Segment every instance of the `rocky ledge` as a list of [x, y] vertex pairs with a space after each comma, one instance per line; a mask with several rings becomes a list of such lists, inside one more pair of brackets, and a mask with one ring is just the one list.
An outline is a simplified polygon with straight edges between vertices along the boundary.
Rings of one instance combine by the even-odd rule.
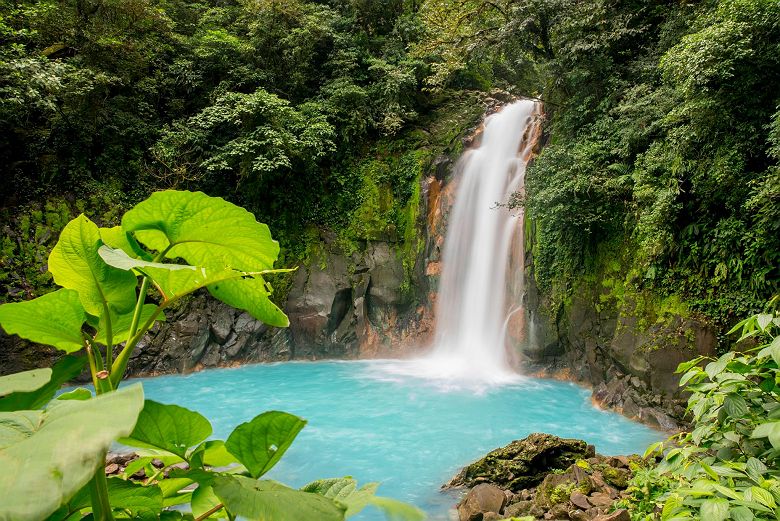
[[616, 507], [616, 502], [627, 496], [626, 490], [632, 476], [631, 463], [641, 461], [638, 456], [621, 456], [609, 457], [596, 454], [593, 446], [581, 440], [559, 438], [549, 434], [534, 433], [522, 440], [517, 440], [502, 448], [494, 450], [478, 461], [464, 468], [445, 488], [471, 487], [457, 506], [459, 521], [491, 521], [504, 519], [594, 521], [631, 521], [627, 511]]

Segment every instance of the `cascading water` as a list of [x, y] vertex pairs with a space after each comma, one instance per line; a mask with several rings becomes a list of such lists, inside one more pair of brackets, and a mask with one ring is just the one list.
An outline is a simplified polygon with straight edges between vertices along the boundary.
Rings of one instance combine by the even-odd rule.
[[527, 99], [509, 105], [486, 120], [480, 146], [466, 153], [460, 160], [456, 174], [459, 182], [445, 240], [443, 259], [443, 268], [437, 305], [437, 328], [432, 356], [443, 376], [462, 376], [471, 379], [492, 380], [512, 373], [507, 359], [506, 340], [508, 313], [522, 310], [508, 310], [507, 293], [523, 294], [523, 265], [510, 267], [513, 242], [517, 241], [516, 252], [523, 256], [523, 211], [511, 210], [499, 204], [507, 202], [513, 193], [523, 189], [526, 164], [535, 140], [534, 126], [538, 123], [538, 104]]
[[526, 341], [525, 312], [521, 304], [524, 293], [524, 277], [523, 212], [503, 206], [515, 192], [523, 190], [526, 165], [535, 146], [539, 128], [539, 104], [528, 99], [510, 104], [486, 119], [479, 147], [466, 152], [458, 162], [453, 183], [458, 183], [446, 233], [442, 263], [443, 267], [436, 309], [436, 330], [432, 353], [411, 365], [389, 367], [390, 372], [412, 374], [428, 378], [439, 378], [458, 386], [465, 382], [500, 383], [517, 379], [507, 355], [507, 332], [511, 333], [513, 341]]

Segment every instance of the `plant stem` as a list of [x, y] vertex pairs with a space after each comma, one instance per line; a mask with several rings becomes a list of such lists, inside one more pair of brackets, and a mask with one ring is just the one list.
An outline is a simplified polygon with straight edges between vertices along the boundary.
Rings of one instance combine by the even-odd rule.
[[106, 353], [105, 364], [106, 370], [110, 372], [112, 367], [113, 347], [113, 335], [111, 317], [108, 305], [104, 302], [104, 311], [106, 326], [105, 330], [106, 336]]
[[95, 361], [91, 346], [86, 339], [83, 339], [83, 344], [86, 352], [90, 370], [91, 375], [94, 387], [97, 394], [99, 391], [97, 372], [98, 372]]
[[130, 336], [124, 347], [117, 356], [112, 367], [110, 378], [113, 389], [117, 389], [120, 382], [126, 369], [130, 356], [134, 348], [154, 322], [158, 315], [164, 309], [165, 304], [157, 307], [153, 313], [141, 328], [139, 328], [133, 336]]
[[155, 473], [144, 481], [143, 486], [147, 486], [150, 484], [158, 477], [163, 473], [164, 469], [165, 468], [160, 468], [162, 469], [157, 469]]
[[112, 521], [114, 520], [109, 500], [107, 482], [105, 474], [105, 465], [101, 464], [92, 478], [89, 484], [94, 521]]
[[224, 507], [224, 506], [221, 502], [214, 507], [205, 512], [195, 519], [195, 521], [202, 521], [206, 519], [211, 515], [215, 513]]
[[[125, 371], [130, 355], [137, 344], [162, 310], [165, 304], [158, 306], [150, 318], [143, 324], [139, 331], [139, 324], [149, 285], [151, 279], [144, 275], [141, 285], [129, 332], [127, 341], [114, 362], [111, 366], [110, 373], [110, 378], [111, 384], [114, 389], [118, 388], [120, 380], [121, 380]], [[154, 257], [153, 262], [160, 262], [174, 245], [171, 244], [157, 255]]]
[[141, 285], [138, 298], [131, 323], [128, 339], [132, 338], [137, 332], [144, 303], [150, 280], [148, 277], [144, 276]]

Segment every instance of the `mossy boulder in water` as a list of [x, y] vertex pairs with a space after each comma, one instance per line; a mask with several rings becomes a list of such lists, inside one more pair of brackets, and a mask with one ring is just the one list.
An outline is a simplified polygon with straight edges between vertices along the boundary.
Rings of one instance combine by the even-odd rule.
[[493, 450], [480, 460], [466, 467], [446, 485], [450, 487], [465, 486], [471, 487], [480, 483], [492, 483], [504, 489], [515, 491], [532, 487], [540, 483], [546, 475], [555, 470], [566, 470], [578, 460], [594, 457], [595, 452], [594, 447], [581, 440], [571, 439], [563, 439], [553, 435], [540, 433], [533, 433], [524, 439], [515, 441], [504, 447]]

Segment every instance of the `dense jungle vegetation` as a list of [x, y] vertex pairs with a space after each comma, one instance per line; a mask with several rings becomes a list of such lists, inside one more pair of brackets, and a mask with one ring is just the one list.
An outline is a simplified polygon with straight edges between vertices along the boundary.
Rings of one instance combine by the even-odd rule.
[[[562, 306], [580, 286], [593, 281], [629, 308], [649, 298], [680, 313], [694, 313], [714, 323], [724, 335], [736, 323], [746, 351], [682, 365], [695, 429], [678, 437], [679, 446], [635, 478], [633, 495], [625, 499], [635, 519], [770, 519], [778, 513], [780, 319], [776, 312], [780, 259], [780, 5], [774, 0], [8, 0], [0, 3], [0, 301], [7, 302], [3, 318], [31, 340], [90, 355], [75, 368], [67, 357], [51, 370], [13, 375], [2, 381], [3, 414], [22, 414], [39, 421], [69, 417], [51, 429], [51, 439], [83, 442], [79, 428], [89, 431], [90, 454], [61, 450], [80, 462], [68, 489], [45, 505], [20, 493], [12, 495], [26, 507], [67, 519], [90, 507], [98, 520], [113, 517], [108, 491], [131, 486], [93, 473], [111, 442], [121, 435], [169, 451], [203, 473], [187, 474], [210, 490], [198, 520], [219, 512], [260, 518], [246, 497], [270, 491], [256, 485], [303, 427], [298, 418], [262, 415], [236, 429], [226, 441], [206, 441], [212, 427], [190, 410], [191, 433], [173, 441], [154, 401], [144, 404], [139, 386], [116, 391], [133, 347], [167, 304], [218, 280], [185, 278], [163, 261], [185, 219], [142, 201], [158, 189], [178, 189], [153, 198], [207, 199], [245, 218], [244, 206], [279, 239], [281, 250], [267, 237], [268, 258], [242, 268], [182, 247], [181, 257], [220, 276], [214, 295], [242, 310], [264, 305], [254, 316], [280, 326], [287, 320], [270, 300], [263, 276], [277, 268], [304, 262], [325, 237], [350, 252], [377, 238], [392, 241], [411, 272], [417, 247], [420, 182], [441, 155], [456, 156], [462, 148], [459, 135], [483, 117], [485, 96], [496, 89], [545, 102], [545, 145], [528, 172], [525, 192], [499, 204], [525, 208], [532, 223], [534, 273], [540, 287]], [[330, 508], [332, 520], [343, 519], [371, 501], [416, 520], [419, 512], [374, 496], [375, 484], [357, 490], [354, 480], [311, 483], [312, 509]], [[61, 383], [72, 378], [88, 362], [98, 398], [81, 389], [43, 410]], [[151, 486], [127, 493], [130, 498], [153, 494], [153, 519], [183, 518], [162, 508], [194, 497], [172, 498]], [[245, 435], [278, 429], [277, 420], [289, 425], [260, 455], [242, 453]], [[26, 461], [45, 478], [48, 455], [30, 443], [11, 469], [23, 469]], [[145, 298], [156, 269], [161, 281], [159, 309], [146, 310]], [[226, 460], [245, 465], [245, 476], [211, 475]], [[58, 239], [83, 245], [79, 255], [49, 254]], [[140, 416], [163, 434], [152, 440], [133, 427]], [[262, 298], [247, 304], [232, 283], [250, 285]], [[156, 232], [163, 223], [176, 231], [162, 253]], [[214, 234], [192, 216], [191, 228], [229, 242], [230, 233]], [[106, 272], [101, 282], [83, 276], [86, 263]], [[246, 260], [244, 244], [230, 244], [234, 263]], [[282, 505], [279, 519], [305, 519]], [[3, 474], [8, 490], [24, 469]], [[280, 277], [274, 300], [283, 300], [285, 280]], [[104, 283], [117, 293], [107, 298], [99, 286]], [[126, 343], [115, 361], [111, 345]], [[135, 232], [148, 252], [127, 238]], [[199, 190], [228, 202], [183, 190]], [[97, 333], [85, 338], [84, 323]], [[119, 517], [135, 517], [128, 506]]]
[[618, 271], [620, 280], [609, 282], [627, 294], [649, 289], [665, 297], [675, 295], [722, 327], [745, 314], [758, 311], [778, 289], [780, 258], [780, 133], [780, 94], [776, 88], [780, 73], [780, 6], [774, 1], [669, 2], [665, 1], [562, 2], [485, 2], [469, 21], [473, 26], [465, 40], [462, 25], [449, 28], [454, 12], [441, 16], [452, 38], [438, 41], [439, 48], [455, 40], [479, 63], [487, 65], [486, 75], [501, 73], [527, 94], [537, 94], [547, 101], [549, 142], [529, 175], [525, 200], [520, 195], [514, 204], [525, 204], [537, 224], [535, 268], [538, 280], [548, 287], [555, 286], [565, 296], [583, 273]]
[[282, 259], [303, 260], [322, 229], [336, 230], [349, 248], [371, 238], [403, 239], [414, 225], [416, 204], [410, 204], [418, 178], [434, 156], [452, 146], [450, 133], [479, 117], [472, 93], [497, 88], [544, 99], [548, 118], [546, 147], [529, 174], [527, 191], [511, 203], [525, 205], [536, 224], [535, 272], [540, 283], [564, 299], [584, 273], [618, 270], [622, 291], [650, 291], [662, 296], [674, 295], [723, 327], [760, 308], [778, 288], [780, 257], [780, 110], [780, 10], [774, 0], [696, 1], [455, 0], [206, 1], [118, 0], [5, 1], [0, 8], [0, 149], [4, 229], [2, 249], [3, 300], [19, 300], [48, 290], [52, 283], [36, 268], [69, 218], [85, 208], [107, 223], [157, 188], [200, 189], [244, 205], [274, 229], [283, 246]]

